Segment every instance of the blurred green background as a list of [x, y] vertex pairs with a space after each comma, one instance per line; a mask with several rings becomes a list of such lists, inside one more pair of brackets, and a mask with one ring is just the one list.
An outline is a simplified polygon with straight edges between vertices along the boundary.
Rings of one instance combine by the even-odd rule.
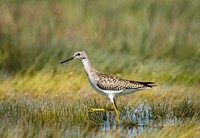
[[[0, 107], [2, 107], [0, 113], [0, 119], [4, 120], [7, 115], [8, 107], [21, 105], [22, 103], [14, 99], [27, 99], [28, 96], [39, 100], [36, 102], [30, 101], [33, 105], [26, 116], [35, 116], [33, 111], [35, 104], [39, 103], [38, 108], [43, 107], [40, 98], [49, 97], [67, 99], [61, 102], [58, 100], [53, 101], [53, 107], [61, 103], [57, 111], [67, 113], [64, 109], [63, 104], [70, 105], [70, 109], [75, 107], [80, 108], [76, 103], [90, 102], [89, 104], [101, 106], [110, 106], [110, 102], [104, 97], [100, 96], [90, 87], [80, 61], [74, 61], [60, 66], [60, 61], [70, 57], [78, 50], [82, 49], [88, 51], [90, 59], [94, 67], [103, 72], [115, 74], [124, 78], [142, 81], [155, 81], [159, 86], [151, 90], [133, 94], [119, 100], [119, 108], [121, 108], [145, 101], [148, 103], [156, 103], [159, 108], [163, 103], [163, 109], [167, 112], [171, 111], [171, 108], [176, 108], [180, 116], [188, 115], [189, 110], [189, 117], [200, 116], [199, 104], [200, 92], [200, 16], [200, 0], [122, 0], [59, 0], [0, 0]], [[78, 119], [71, 116], [71, 120], [80, 122], [85, 113], [82, 109], [80, 112], [73, 110], [72, 114], [77, 113]], [[13, 116], [21, 119], [20, 115], [26, 109], [20, 108], [19, 114], [12, 110]], [[188, 135], [197, 131], [195, 126]], [[1, 126], [0, 132], [4, 133], [4, 127]], [[187, 98], [186, 104], [181, 104]], [[163, 136], [161, 132], [157, 137]], [[43, 119], [49, 118], [46, 115]], [[167, 100], [167, 106], [164, 105]], [[65, 114], [61, 117], [65, 118]], [[6, 129], [8, 133], [10, 129]], [[98, 99], [93, 101], [94, 98]]]
[[[176, 1], [170, 0], [149, 0], [151, 1], [138, 0], [112, 1], [98, 0], [94, 1], [90, 0], [75, 0], [77, 1], [63, 0], [56, 1], [50, 0], [41, 1], [21, 0], [1, 0], [0, 5], [1, 14], [0, 17], [0, 67], [2, 74], [6, 73], [11, 74], [33, 72], [37, 72], [44, 69], [55, 67], [62, 60], [72, 55], [76, 50], [83, 49], [87, 50], [93, 63], [98, 68], [109, 72], [118, 73], [125, 71], [128, 73], [136, 68], [140, 70], [139, 64], [143, 66], [150, 66], [147, 72], [171, 72], [173, 67], [177, 69], [172, 75], [182, 75], [186, 77], [199, 75], [200, 47], [200, 25], [199, 27], [200, 18], [199, 11], [200, 5], [198, 0], [186, 1], [188, 0], [180, 0]], [[70, 65], [69, 63], [68, 68], [77, 68], [77, 65]]]

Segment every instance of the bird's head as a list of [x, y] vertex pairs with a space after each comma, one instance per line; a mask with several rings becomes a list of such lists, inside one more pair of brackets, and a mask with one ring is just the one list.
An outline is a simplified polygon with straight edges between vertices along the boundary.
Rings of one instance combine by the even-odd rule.
[[75, 59], [79, 59], [83, 60], [84, 59], [88, 59], [88, 55], [86, 51], [82, 50], [75, 52], [73, 56], [70, 58], [59, 63], [61, 63], [61, 64]]

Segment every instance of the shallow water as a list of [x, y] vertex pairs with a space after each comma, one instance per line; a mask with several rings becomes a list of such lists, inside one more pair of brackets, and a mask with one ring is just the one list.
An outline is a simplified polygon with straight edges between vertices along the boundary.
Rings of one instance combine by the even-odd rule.
[[116, 131], [121, 134], [128, 136], [130, 135], [135, 136], [139, 135], [141, 133], [145, 130], [156, 128], [158, 128], [158, 125], [161, 129], [161, 127], [164, 122], [162, 122], [162, 125], [160, 121], [158, 121], [152, 120], [147, 117], [136, 117], [135, 115], [128, 120], [122, 120], [122, 122], [121, 124], [117, 124], [115, 121], [115, 117], [114, 117], [113, 113], [107, 113], [107, 120], [104, 121], [99, 128], [99, 132], [105, 133], [108, 132], [114, 132]]
[[[132, 110], [128, 109], [124, 112], [120, 112], [121, 120], [122, 121], [118, 124], [115, 120], [115, 114], [113, 111], [109, 111], [103, 112], [101, 114], [104, 121], [103, 121], [101, 125], [97, 126], [99, 125], [89, 126], [89, 128], [87, 134], [87, 136], [89, 132], [89, 135], [93, 137], [98, 135], [99, 136], [106, 134], [117, 134], [121, 136], [136, 136], [140, 134], [145, 131], [150, 131], [154, 129], [162, 129], [164, 124], [174, 124], [176, 121], [177, 120], [173, 118], [157, 119], [153, 119], [152, 115], [148, 112], [150, 111], [148, 106], [140, 105], [136, 107], [138, 108]], [[81, 125], [75, 128], [74, 129], [75, 133], [77, 133], [76, 137], [77, 136], [79, 136], [81, 132], [85, 127], [86, 126]]]

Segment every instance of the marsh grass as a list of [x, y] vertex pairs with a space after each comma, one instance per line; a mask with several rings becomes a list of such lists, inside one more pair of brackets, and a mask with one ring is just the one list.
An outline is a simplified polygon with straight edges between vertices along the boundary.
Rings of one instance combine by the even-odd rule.
[[[24, 1], [19, 3], [15, 6], [16, 2], [1, 2], [1, 9], [2, 13], [1, 18], [1, 51], [1, 68], [6, 72], [25, 72], [29, 70], [36, 72], [46, 68], [46, 65], [53, 66], [62, 59], [71, 56], [74, 51], [78, 49], [86, 49], [90, 53], [95, 53], [95, 55], [90, 54], [93, 60], [94, 55], [98, 66], [103, 60], [105, 65], [100, 67], [112, 72], [110, 63], [117, 66], [116, 58], [124, 57], [120, 63], [122, 63], [116, 69], [118, 72], [125, 69], [131, 69], [135, 66], [134, 62], [125, 62], [127, 57], [131, 61], [137, 61], [144, 62], [148, 59], [156, 58], [161, 59], [170, 59], [178, 65], [181, 60], [188, 64], [180, 65], [181, 69], [192, 66], [197, 70], [199, 66], [195, 64], [198, 60], [200, 55], [199, 50], [199, 41], [198, 37], [200, 30], [198, 24], [199, 19], [198, 16], [198, 0], [188, 2], [182, 1], [176, 2], [172, 1], [168, 2], [164, 1], [158, 2], [154, 0], [147, 2], [135, 0], [134, 2], [127, 0], [123, 3], [117, 1], [113, 6], [109, 6], [105, 2], [79, 1], [75, 2], [69, 1], [67, 2], [61, 1], [56, 4], [50, 1], [38, 2], [33, 3]], [[111, 54], [113, 58], [109, 58]], [[200, 72], [196, 70], [195, 72]]]
[[[93, 89], [90, 87], [81, 64], [76, 61], [61, 66], [59, 62], [71, 56], [76, 50], [83, 49], [87, 50], [94, 67], [105, 72], [114, 74], [128, 79], [154, 81], [160, 86], [148, 91], [139, 92], [127, 96], [119, 97], [117, 103], [122, 118], [122, 126], [135, 126], [139, 125], [139, 119], [149, 119], [157, 122], [157, 127], [156, 129], [147, 129], [144, 133], [138, 134], [138, 137], [196, 137], [200, 136], [199, 131], [200, 104], [199, 101], [200, 95], [199, 91], [200, 73], [200, 46], [199, 35], [200, 37], [199, 14], [200, 4], [199, 0], [186, 1], [188, 0], [169, 1], [163, 0], [159, 1], [155, 0], [144, 1], [144, 0], [107, 1], [103, 0], [99, 1], [80, 0], [74, 1], [66, 1], [60, 0], [55, 2], [50, 0], [40, 1], [11, 1], [0, 1], [0, 97], [0, 133], [2, 137], [66, 137], [66, 135], [70, 137], [103, 136], [125, 137], [130, 135], [121, 131], [109, 132], [104, 134], [96, 132], [100, 124], [105, 121], [105, 113], [89, 113], [85, 107], [101, 107], [109, 109], [113, 108], [108, 99], [95, 93]], [[173, 119], [172, 123], [167, 124], [167, 119]], [[161, 124], [162, 130], [158, 127]]]
[[[66, 133], [69, 132], [69, 136], [78, 136], [76, 135], [85, 136], [89, 136], [96, 133], [99, 127], [102, 123], [105, 116], [103, 112], [91, 113], [87, 111], [84, 107], [84, 105], [97, 106], [104, 105], [100, 101], [100, 105], [98, 105], [96, 100], [90, 101], [82, 100], [76, 103], [70, 103], [64, 98], [59, 97], [59, 98], [42, 97], [40, 98], [22, 97], [24, 98], [2, 100], [0, 104], [1, 136], [8, 137], [10, 133], [17, 137], [22, 136], [27, 137], [31, 137], [35, 135], [36, 137], [41, 136], [47, 137], [51, 136], [55, 137], [60, 136], [65, 137]], [[199, 129], [195, 127], [200, 117], [199, 106], [199, 101], [190, 101], [187, 99], [183, 99], [177, 104], [172, 107], [171, 103], [164, 102], [159, 104], [153, 103], [149, 105], [140, 105], [138, 104], [134, 106], [133, 105], [129, 107], [125, 106], [123, 107], [119, 105], [120, 109], [120, 114], [122, 118], [121, 127], [127, 128], [136, 127], [140, 125], [138, 121], [139, 120], [147, 121], [147, 117], [150, 122], [143, 124], [146, 128], [156, 127], [154, 126], [165, 128], [166, 126], [166, 122], [169, 123], [169, 121], [174, 122], [171, 124], [186, 124], [185, 122], [193, 123], [194, 129]], [[125, 135], [122, 133], [118, 132], [118, 128], [114, 131], [119, 135]], [[153, 130], [154, 131], [158, 131], [161, 129]], [[112, 122], [111, 125], [115, 125]], [[162, 128], [160, 133], [163, 131]], [[113, 122], [113, 119], [110, 121]]]

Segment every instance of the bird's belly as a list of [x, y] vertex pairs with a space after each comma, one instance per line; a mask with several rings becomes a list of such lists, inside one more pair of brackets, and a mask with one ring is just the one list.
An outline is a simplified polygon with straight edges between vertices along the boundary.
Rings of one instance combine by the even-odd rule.
[[123, 90], [119, 91], [121, 92], [117, 92], [117, 96], [119, 96], [133, 93], [139, 90], [137, 89], [125, 89]]

